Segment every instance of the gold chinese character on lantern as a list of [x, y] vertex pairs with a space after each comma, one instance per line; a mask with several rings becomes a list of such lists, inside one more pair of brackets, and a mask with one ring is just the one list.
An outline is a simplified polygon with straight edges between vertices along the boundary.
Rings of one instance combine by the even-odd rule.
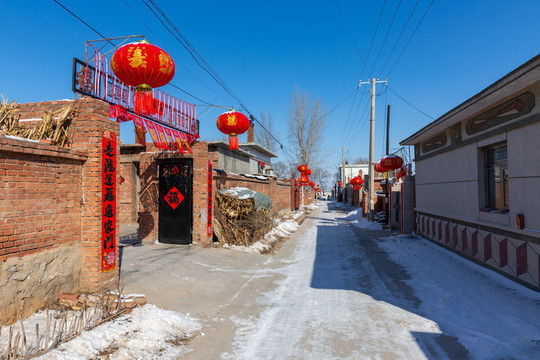
[[227, 125], [230, 126], [235, 126], [237, 123], [237, 119], [235, 114], [232, 114], [228, 116], [227, 121]]
[[131, 57], [128, 56], [129, 64], [132, 67], [142, 67], [146, 68], [147, 63], [145, 59], [146, 59], [146, 53], [143, 53], [141, 48], [135, 48], [133, 52]]

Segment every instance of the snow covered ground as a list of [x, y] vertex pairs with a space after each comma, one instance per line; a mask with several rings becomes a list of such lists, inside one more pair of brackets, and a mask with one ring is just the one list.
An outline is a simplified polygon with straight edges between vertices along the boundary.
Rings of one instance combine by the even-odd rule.
[[302, 227], [294, 255], [289, 259], [283, 260], [283, 267], [279, 270], [285, 277], [276, 289], [265, 294], [259, 301], [267, 306], [259, 317], [231, 317], [238, 327], [233, 344], [233, 351], [222, 353], [221, 359], [509, 359], [540, 359], [540, 294], [513, 282], [496, 273], [481, 267], [418, 237], [394, 236], [388, 231], [365, 231], [373, 226], [360, 217], [357, 211], [335, 203], [329, 205], [331, 211], [325, 211], [325, 205], [312, 226]]
[[[200, 324], [194, 319], [187, 315], [172, 311], [164, 310], [150, 304], [142, 307], [137, 307], [129, 314], [123, 315], [115, 320], [101, 325], [90, 331], [83, 332], [81, 335], [66, 343], [35, 359], [58, 360], [118, 359], [127, 360], [174, 359], [179, 357], [188, 350], [182, 339], [188, 339], [200, 334]], [[29, 344], [35, 344], [35, 335], [33, 331], [36, 323], [40, 323], [43, 330], [46, 317], [43, 311], [24, 321]], [[9, 329], [4, 326], [0, 340], [0, 351], [6, 350]]]
[[520, 285], [496, 273], [442, 248], [418, 236], [398, 235], [380, 238], [379, 246], [390, 255], [391, 259], [403, 266], [412, 278], [406, 282], [414, 288], [415, 295], [421, 299], [420, 309], [423, 314], [439, 324], [444, 330], [457, 336], [459, 340], [470, 352], [473, 359], [540, 359], [540, 293]]

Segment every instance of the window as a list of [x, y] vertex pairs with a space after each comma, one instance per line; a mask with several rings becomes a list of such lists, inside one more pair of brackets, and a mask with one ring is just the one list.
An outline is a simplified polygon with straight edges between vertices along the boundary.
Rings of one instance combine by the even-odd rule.
[[487, 210], [498, 210], [503, 213], [508, 211], [509, 205], [508, 178], [507, 149], [506, 144], [502, 144], [485, 149], [485, 161], [486, 167], [485, 172], [486, 184], [486, 204]]

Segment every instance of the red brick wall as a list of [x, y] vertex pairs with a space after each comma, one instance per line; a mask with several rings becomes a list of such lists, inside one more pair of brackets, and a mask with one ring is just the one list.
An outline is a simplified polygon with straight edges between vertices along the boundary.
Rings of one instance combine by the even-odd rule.
[[[80, 237], [75, 240], [80, 240], [83, 250], [83, 269], [81, 277], [81, 286], [83, 290], [95, 291], [116, 286], [118, 279], [118, 268], [107, 273], [101, 273], [101, 213], [102, 209], [101, 200], [101, 192], [102, 130], [114, 131], [119, 135], [119, 124], [109, 119], [109, 104], [95, 99], [86, 97], [80, 100], [72, 101], [64, 100], [60, 101], [20, 104], [21, 119], [41, 117], [45, 110], [58, 110], [66, 104], [75, 104], [78, 108], [78, 114], [71, 126], [72, 142], [71, 149], [84, 152], [87, 156], [86, 161], [82, 164], [79, 198], [83, 195], [86, 203], [80, 208]], [[117, 141], [117, 155], [119, 152], [119, 141]], [[119, 240], [117, 231], [116, 236], [117, 245]], [[44, 161], [54, 160], [49, 158]]]
[[138, 216], [137, 212], [137, 196], [138, 170], [136, 164], [132, 161], [120, 159], [118, 167], [119, 176], [118, 189], [117, 214], [117, 225], [132, 225], [137, 223]]
[[265, 180], [238, 175], [224, 174], [220, 174], [214, 173], [214, 189], [216, 190], [234, 187], [245, 187], [255, 191], [263, 193], [269, 196], [272, 201], [273, 205], [271, 212], [272, 214], [276, 214], [291, 210], [291, 188], [290, 181], [286, 180], [280, 180], [278, 181], [272, 178]]
[[0, 262], [15, 256], [21, 257], [52, 248], [59, 245], [72, 243], [78, 241], [81, 235], [81, 176], [83, 163], [86, 159], [86, 152], [66, 149], [51, 145], [11, 139], [0, 136]]

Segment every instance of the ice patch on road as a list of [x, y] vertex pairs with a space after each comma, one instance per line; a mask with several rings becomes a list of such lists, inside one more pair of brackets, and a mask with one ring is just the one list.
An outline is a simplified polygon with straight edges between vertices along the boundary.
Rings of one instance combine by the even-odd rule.
[[366, 218], [362, 217], [361, 209], [357, 209], [348, 212], [346, 217], [343, 220], [349, 221], [352, 225], [358, 228], [366, 230], [382, 230], [381, 224], [377, 222], [369, 222]]

